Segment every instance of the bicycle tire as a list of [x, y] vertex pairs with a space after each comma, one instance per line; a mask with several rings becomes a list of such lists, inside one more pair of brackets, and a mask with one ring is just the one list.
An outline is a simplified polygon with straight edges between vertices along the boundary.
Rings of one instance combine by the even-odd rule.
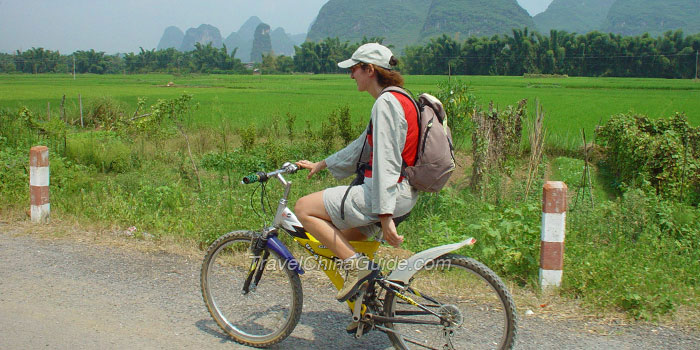
[[[252, 260], [249, 248], [256, 234], [251, 231], [235, 231], [223, 235], [209, 246], [201, 268], [200, 278], [202, 297], [209, 312], [219, 327], [236, 342], [253, 347], [268, 347], [285, 339], [296, 327], [302, 311], [303, 295], [300, 278], [274, 251], [269, 250], [268, 263], [257, 288], [244, 295], [242, 293], [243, 282], [247, 276]], [[270, 321], [281, 320], [283, 315], [283, 321], [279, 325], [269, 326]], [[254, 330], [266, 331], [266, 334], [252, 334]], [[247, 312], [252, 312], [248, 317]], [[271, 270], [269, 264], [273, 264]]]
[[[437, 313], [450, 315], [453, 319], [462, 320], [460, 324], [451, 330], [455, 333], [460, 332], [459, 338], [451, 337], [448, 342], [445, 332], [446, 328], [440, 325], [424, 325], [388, 323], [384, 326], [404, 335], [386, 332], [396, 349], [427, 348], [420, 345], [412, 346], [417, 340], [433, 348], [476, 349], [512, 349], [515, 343], [517, 331], [517, 317], [515, 304], [507, 288], [498, 276], [485, 265], [473, 259], [454, 254], [447, 254], [436, 259], [433, 264], [426, 264], [426, 267], [447, 267], [444, 271], [435, 273], [433, 269], [421, 268], [411, 279], [408, 285], [440, 303], [441, 307], [430, 307]], [[417, 312], [417, 308], [403, 301], [394, 293], [388, 292], [384, 298], [384, 314], [388, 317], [407, 317], [395, 314], [398, 310], [404, 313]], [[424, 297], [404, 292], [417, 302], [424, 305], [433, 304]], [[440, 320], [434, 315], [421, 315], [414, 318]]]

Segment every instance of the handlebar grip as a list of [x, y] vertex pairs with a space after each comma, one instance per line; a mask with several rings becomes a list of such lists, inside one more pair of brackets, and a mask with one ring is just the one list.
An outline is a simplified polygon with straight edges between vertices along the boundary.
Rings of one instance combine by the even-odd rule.
[[244, 184], [250, 184], [259, 181], [259, 176], [258, 178], [257, 174], [252, 174], [244, 177], [243, 178], [241, 182]]
[[257, 182], [263, 182], [267, 180], [267, 174], [263, 172], [257, 172], [256, 174], [252, 174], [244, 177], [242, 181], [243, 184], [249, 184]]

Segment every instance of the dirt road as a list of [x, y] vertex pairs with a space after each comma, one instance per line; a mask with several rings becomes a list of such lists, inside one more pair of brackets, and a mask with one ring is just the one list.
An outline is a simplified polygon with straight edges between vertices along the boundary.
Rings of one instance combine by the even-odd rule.
[[[202, 302], [199, 290], [199, 269], [202, 257], [170, 253], [164, 251], [135, 249], [129, 244], [95, 244], [92, 239], [80, 240], [73, 236], [66, 238], [44, 238], [25, 229], [17, 229], [8, 224], [0, 224], [0, 349], [235, 349], [246, 348], [226, 338], [211, 319]], [[537, 315], [523, 316], [524, 310], [519, 310], [521, 317], [517, 349], [700, 349], [700, 333], [647, 325], [596, 327], [594, 333], [591, 326], [581, 321], [552, 321], [541, 319]], [[344, 306], [333, 299], [334, 293], [329, 283], [309, 283], [304, 275], [304, 310], [299, 324], [290, 337], [277, 346], [281, 349], [385, 349], [392, 347], [384, 333], [373, 332], [357, 341], [343, 331], [350, 317]]]

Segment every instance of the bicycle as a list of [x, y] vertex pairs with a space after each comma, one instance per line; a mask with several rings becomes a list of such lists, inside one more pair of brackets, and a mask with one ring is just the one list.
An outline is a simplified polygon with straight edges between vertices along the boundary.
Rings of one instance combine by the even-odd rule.
[[[509, 292], [499, 277], [485, 265], [473, 259], [450, 253], [455, 250], [475, 243], [475, 239], [470, 238], [460, 242], [428, 249], [399, 262], [391, 272], [365, 283], [358, 293], [347, 302], [353, 321], [359, 324], [353, 334], [358, 338], [370, 331], [380, 331], [387, 334], [396, 349], [422, 348], [431, 349], [511, 349], [515, 343], [517, 318], [514, 302]], [[343, 280], [337, 266], [338, 258], [305, 230], [287, 205], [291, 184], [282, 175], [295, 173], [299, 168], [294, 164], [286, 163], [279, 169], [269, 173], [260, 172], [244, 177], [242, 183], [261, 183], [261, 203], [264, 213], [265, 183], [275, 177], [284, 187], [284, 192], [271, 225], [259, 232], [249, 231], [233, 231], [222, 236], [212, 243], [206, 252], [201, 271], [201, 290], [204, 301], [210, 314], [223, 331], [238, 343], [256, 347], [267, 347], [282, 341], [293, 331], [299, 320], [302, 308], [303, 294], [299, 276], [306, 271], [278, 236], [280, 231], [286, 232], [307, 251], [337, 289], [342, 288]], [[355, 249], [373, 259], [381, 242], [375, 241], [352, 241]]]

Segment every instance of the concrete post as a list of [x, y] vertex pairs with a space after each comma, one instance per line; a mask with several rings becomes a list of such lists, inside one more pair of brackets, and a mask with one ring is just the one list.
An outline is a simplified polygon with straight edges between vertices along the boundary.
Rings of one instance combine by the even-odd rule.
[[567, 186], [564, 182], [556, 181], [548, 181], [543, 187], [543, 210], [541, 233], [541, 252], [539, 278], [541, 288], [552, 287], [559, 287], [561, 283], [563, 271], [564, 242], [567, 204]]
[[30, 149], [30, 187], [31, 209], [31, 221], [35, 223], [44, 222], [48, 222], [50, 214], [49, 193], [49, 168], [48, 147], [44, 146], [35, 146]]

